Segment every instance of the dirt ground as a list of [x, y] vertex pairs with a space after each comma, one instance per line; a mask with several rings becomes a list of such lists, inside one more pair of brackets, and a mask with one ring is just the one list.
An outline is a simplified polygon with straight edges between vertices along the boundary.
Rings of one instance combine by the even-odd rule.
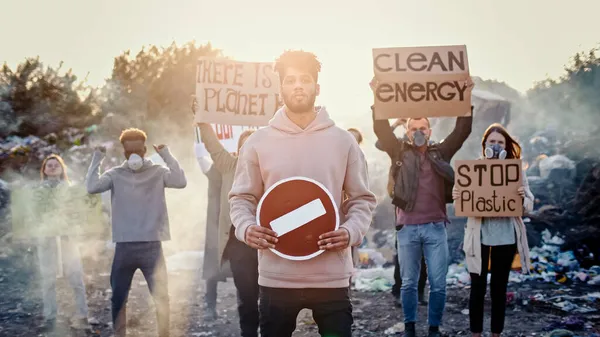
[[[236, 307], [235, 289], [231, 280], [219, 285], [218, 320], [209, 323], [203, 321], [203, 307], [204, 283], [195, 271], [180, 271], [169, 273], [169, 284], [171, 300], [171, 329], [173, 337], [184, 336], [239, 336]], [[36, 327], [41, 321], [41, 303], [35, 254], [29, 252], [28, 256], [15, 264], [15, 258], [0, 257], [0, 336], [13, 337], [46, 336]], [[354, 336], [389, 336], [386, 330], [402, 321], [402, 311], [394, 306], [393, 299], [390, 293], [369, 293], [352, 291], [355, 321]], [[95, 264], [93, 269], [85, 268], [90, 315], [100, 323], [93, 325], [93, 332], [79, 336], [111, 336], [109, 269], [108, 258], [103, 258], [104, 264]], [[505, 336], [543, 336], [542, 330], [553, 321], [565, 318], [568, 314], [554, 309], [541, 306], [519, 304], [510, 306], [507, 311]], [[156, 337], [154, 307], [142, 275], [139, 271], [135, 276], [128, 306], [129, 337]], [[468, 336], [468, 316], [464, 310], [468, 308], [468, 288], [449, 288], [443, 330], [447, 336]], [[529, 297], [539, 293], [547, 297], [562, 294], [576, 295], [600, 291], [600, 288], [583, 287], [569, 288], [564, 286], [540, 284], [512, 285], [510, 290]], [[58, 280], [60, 317], [55, 336], [66, 337], [79, 335], [69, 329], [67, 322], [71, 312], [72, 294], [64, 279]], [[295, 337], [318, 336], [317, 330], [307, 311], [299, 316]], [[578, 336], [592, 336], [593, 332], [600, 331], [600, 312], [578, 315], [587, 321], [587, 330], [578, 332]], [[422, 305], [419, 310], [419, 327], [425, 337], [427, 308]], [[595, 308], [600, 310], [600, 303], [596, 300]], [[489, 314], [486, 317], [486, 327], [489, 327]], [[489, 313], [489, 303], [485, 309]]]

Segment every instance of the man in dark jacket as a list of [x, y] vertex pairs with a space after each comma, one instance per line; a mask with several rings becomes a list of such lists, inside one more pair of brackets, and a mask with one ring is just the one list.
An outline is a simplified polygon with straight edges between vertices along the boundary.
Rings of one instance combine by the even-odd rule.
[[[396, 307], [402, 307], [401, 294], [402, 280], [400, 274], [400, 267], [398, 257], [398, 251], [397, 236], [396, 239], [396, 253], [394, 256], [394, 284], [391, 291], [395, 299], [395, 303]], [[421, 260], [421, 268], [418, 283], [418, 300], [421, 305], [427, 305], [427, 301], [425, 299], [425, 292], [424, 294], [427, 278], [427, 273], [424, 255]], [[391, 126], [392, 132], [400, 125], [405, 125], [407, 119], [399, 119]], [[381, 151], [384, 151], [379, 140], [375, 143], [375, 147]], [[395, 206], [394, 211], [394, 223], [396, 223], [398, 210]], [[402, 141], [409, 141], [405, 133], [404, 136], [397, 138]], [[397, 230], [401, 229], [401, 225], [396, 225]], [[393, 185], [393, 179], [391, 176], [392, 182], [387, 185]], [[391, 194], [390, 197], [394, 197]]]
[[448, 220], [446, 213], [446, 203], [452, 202], [451, 193], [454, 180], [454, 172], [449, 162], [471, 133], [472, 117], [458, 117], [455, 128], [447, 138], [438, 144], [428, 142], [431, 135], [430, 121], [426, 118], [408, 119], [406, 123], [408, 140], [398, 139], [394, 134], [388, 120], [374, 120], [374, 130], [382, 148], [390, 157], [392, 161], [391, 177], [393, 181], [391, 188], [393, 204], [397, 207], [398, 249], [402, 280], [402, 304], [405, 320], [407, 337], [414, 337], [418, 298], [417, 287], [421, 266], [421, 258], [424, 253], [427, 266], [430, 285], [429, 306], [429, 337], [441, 336], [439, 330], [446, 301], [446, 276], [448, 269], [448, 249], [446, 227]]

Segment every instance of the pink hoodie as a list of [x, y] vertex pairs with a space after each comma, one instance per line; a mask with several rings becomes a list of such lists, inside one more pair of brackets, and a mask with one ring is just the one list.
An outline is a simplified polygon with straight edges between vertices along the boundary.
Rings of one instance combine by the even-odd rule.
[[[323, 184], [331, 193], [340, 211], [340, 219], [341, 227], [346, 228], [350, 234], [350, 245], [355, 246], [360, 245], [372, 221], [372, 212], [376, 205], [376, 197], [369, 191], [367, 166], [363, 153], [350, 133], [336, 126], [324, 108], [320, 108], [315, 120], [304, 131], [290, 120], [283, 107], [275, 115], [267, 127], [260, 129], [250, 136], [241, 150], [237, 166], [234, 182], [230, 194], [231, 219], [236, 229], [235, 234], [240, 241], [244, 241], [247, 228], [256, 224], [256, 211], [258, 202], [265, 191], [279, 180], [295, 176], [301, 176], [313, 179]], [[328, 251], [312, 259], [305, 261], [293, 261], [282, 258], [267, 249], [259, 251], [259, 284], [266, 287], [279, 288], [339, 288], [348, 287], [353, 268], [350, 247], [342, 251]], [[343, 191], [349, 196], [342, 206]]]

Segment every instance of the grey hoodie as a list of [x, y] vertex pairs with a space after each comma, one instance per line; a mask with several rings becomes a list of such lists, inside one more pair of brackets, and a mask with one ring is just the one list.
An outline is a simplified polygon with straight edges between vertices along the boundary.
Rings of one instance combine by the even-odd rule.
[[126, 161], [120, 166], [114, 167], [100, 176], [99, 169], [104, 158], [104, 154], [98, 151], [94, 153], [87, 176], [86, 185], [88, 193], [96, 194], [111, 190], [112, 226], [113, 242], [142, 242], [170, 240], [169, 224], [164, 188], [184, 188], [187, 183], [184, 172], [167, 147], [158, 152], [168, 167], [152, 163], [150, 160], [145, 159], [142, 168], [137, 172], [130, 169]]

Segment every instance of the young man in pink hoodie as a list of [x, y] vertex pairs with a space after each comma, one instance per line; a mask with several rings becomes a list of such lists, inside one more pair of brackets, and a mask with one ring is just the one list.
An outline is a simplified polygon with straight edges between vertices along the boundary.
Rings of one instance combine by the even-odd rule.
[[[350, 247], [359, 245], [368, 229], [377, 200], [369, 189], [366, 162], [359, 145], [348, 131], [336, 127], [323, 106], [315, 108], [314, 103], [320, 89], [317, 83], [321, 64], [312, 53], [301, 51], [287, 51], [278, 58], [275, 66], [280, 78], [282, 95], [285, 105], [275, 114], [268, 127], [262, 128], [249, 137], [240, 152], [234, 183], [230, 194], [231, 216], [237, 238], [258, 251], [259, 261], [260, 311], [260, 328], [262, 337], [284, 337], [291, 336], [296, 326], [297, 315], [302, 308], [311, 309], [321, 335], [342, 337], [351, 336], [352, 308], [349, 296], [349, 280], [353, 270]], [[267, 189], [280, 180], [295, 176], [301, 176], [313, 179], [324, 185], [332, 195], [340, 211], [340, 226], [338, 230], [319, 236], [319, 247], [324, 253], [307, 261], [293, 261], [282, 258], [270, 251], [277, 242], [276, 233], [257, 224], [256, 217], [257, 204]], [[343, 191], [349, 197], [342, 201]]]

